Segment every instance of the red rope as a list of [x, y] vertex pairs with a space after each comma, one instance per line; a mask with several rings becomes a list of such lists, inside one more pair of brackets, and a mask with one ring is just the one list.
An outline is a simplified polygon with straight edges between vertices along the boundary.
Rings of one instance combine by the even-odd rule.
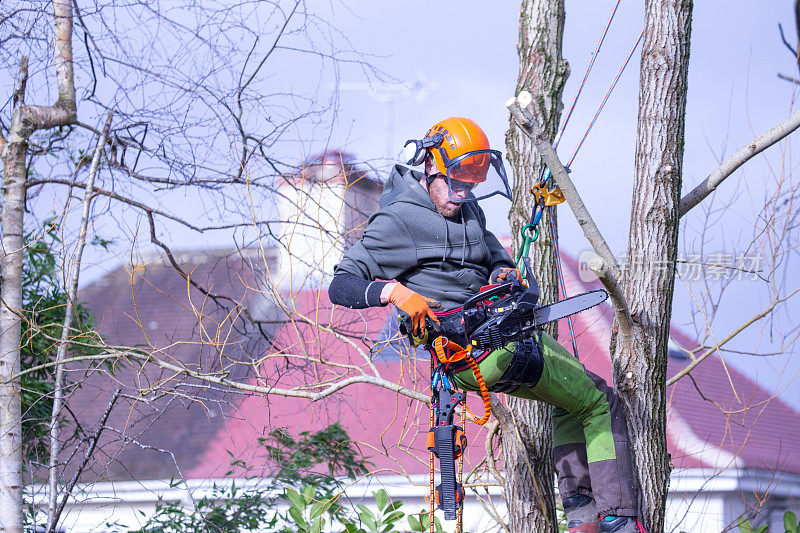
[[585, 133], [569, 161], [565, 166], [566, 168], [570, 167], [589, 134], [614, 89], [622, 75], [630, 60], [634, 54], [644, 35], [644, 31], [643, 29], [637, 40], [619, 71], [605, 95]]
[[565, 120], [554, 142], [554, 149], [556, 149], [570, 119], [590, 73], [601, 48], [605, 38], [609, 30], [614, 17], [620, 4], [621, 0], [617, 0], [612, 12], [607, 22], [606, 26], [596, 47], [592, 55], [576, 95], [569, 110]]

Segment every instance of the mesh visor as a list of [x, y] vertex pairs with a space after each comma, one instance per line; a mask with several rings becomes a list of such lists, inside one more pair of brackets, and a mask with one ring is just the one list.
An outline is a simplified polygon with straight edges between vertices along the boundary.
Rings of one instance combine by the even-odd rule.
[[475, 150], [461, 155], [451, 160], [445, 159], [450, 200], [454, 202], [477, 201], [496, 195], [501, 195], [511, 200], [511, 194], [500, 152], [495, 150]]

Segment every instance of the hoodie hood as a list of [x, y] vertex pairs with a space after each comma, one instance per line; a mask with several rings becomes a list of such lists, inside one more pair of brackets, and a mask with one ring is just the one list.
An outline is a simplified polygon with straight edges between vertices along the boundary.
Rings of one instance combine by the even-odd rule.
[[420, 185], [420, 180], [424, 178], [423, 173], [398, 164], [394, 166], [387, 181], [384, 185], [383, 192], [379, 200], [379, 208], [385, 208], [397, 202], [403, 202], [424, 207], [431, 210], [436, 211], [436, 208], [428, 192]]

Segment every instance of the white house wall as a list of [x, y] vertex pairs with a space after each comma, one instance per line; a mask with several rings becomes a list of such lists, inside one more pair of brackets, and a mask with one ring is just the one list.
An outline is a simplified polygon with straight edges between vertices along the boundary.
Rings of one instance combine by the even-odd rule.
[[340, 260], [344, 251], [343, 229], [340, 224], [345, 206], [346, 187], [343, 179], [333, 179], [321, 182], [314, 179], [307, 179], [280, 187], [280, 194], [277, 202], [279, 217], [281, 221], [279, 271], [274, 273], [273, 282], [282, 290], [287, 290], [293, 293], [316, 288], [325, 283], [327, 277], [332, 275], [334, 265]]
[[[795, 507], [800, 498], [800, 476], [760, 471], [740, 471], [728, 470], [717, 472], [707, 469], [678, 469], [672, 475], [666, 515], [667, 532], [705, 533], [723, 531], [754, 502], [756, 493], [762, 499], [765, 490], [772, 494], [757, 523], [770, 523], [775, 531], [782, 522], [783, 511]], [[167, 480], [136, 482], [106, 482], [78, 487], [72, 504], [67, 509], [62, 522], [68, 533], [125, 531], [137, 527], [153, 513], [158, 499], [180, 502], [191, 509], [191, 499], [212, 495], [212, 484], [224, 488], [234, 481], [239, 489], [257, 488], [267, 494], [274, 489], [269, 479], [218, 479], [214, 480], [189, 480], [183, 487], [176, 487]], [[377, 476], [349, 485], [343, 499], [349, 507], [361, 504], [374, 509], [372, 494], [382, 488], [393, 498], [404, 502], [403, 511], [414, 513], [427, 509], [428, 482], [426, 475], [412, 477], [413, 484], [407, 478], [398, 476]], [[488, 496], [482, 491], [483, 504], [468, 490], [464, 517], [465, 531], [485, 533], [498, 529], [487, 508], [495, 507], [501, 515], [505, 513], [499, 486], [489, 487]], [[28, 500], [44, 509], [46, 502], [44, 487], [35, 485]], [[126, 524], [127, 529], [105, 527], [109, 523]], [[452, 531], [455, 522], [443, 522], [447, 531]]]

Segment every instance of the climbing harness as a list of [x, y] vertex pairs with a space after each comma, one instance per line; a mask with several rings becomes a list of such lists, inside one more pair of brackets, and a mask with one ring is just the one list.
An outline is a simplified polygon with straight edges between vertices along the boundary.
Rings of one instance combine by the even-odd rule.
[[[412, 334], [405, 319], [401, 317], [400, 332], [408, 337], [414, 346], [423, 345], [431, 353], [431, 428], [427, 436], [427, 445], [431, 470], [430, 482], [431, 516], [434, 504], [444, 511], [445, 520], [460, 519], [459, 511], [464, 499], [464, 490], [461, 481], [461, 466], [456, 470], [456, 460], [463, 466], [463, 454], [467, 444], [464, 428], [465, 412], [469, 412], [476, 424], [483, 425], [490, 419], [491, 411], [489, 391], [477, 362], [485, 355], [510, 343], [532, 337], [544, 324], [584, 310], [600, 303], [607, 298], [607, 293], [601, 289], [574, 296], [546, 306], [538, 305], [539, 288], [532, 274], [529, 257], [523, 257], [523, 263], [527, 284], [515, 278], [496, 284], [486, 286], [465, 302], [462, 308], [439, 314], [440, 325], [426, 318], [425, 331], [417, 335]], [[484, 408], [482, 416], [473, 413], [465, 403], [466, 395], [453, 385], [452, 374], [468, 367], [473, 373]], [[434, 458], [438, 458], [440, 469], [440, 483], [435, 485]], [[462, 413], [462, 425], [456, 425], [452, 417], [460, 406]], [[465, 347], [450, 339], [450, 334], [465, 338]]]

